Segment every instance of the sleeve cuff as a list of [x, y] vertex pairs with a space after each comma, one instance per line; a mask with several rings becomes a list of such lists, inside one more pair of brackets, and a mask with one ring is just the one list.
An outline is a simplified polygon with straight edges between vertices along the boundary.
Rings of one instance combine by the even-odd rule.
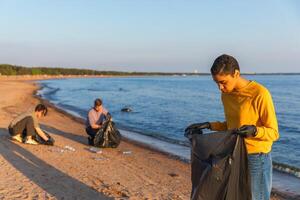
[[255, 137], [256, 138], [262, 138], [264, 135], [264, 129], [261, 127], [256, 127], [257, 129], [257, 133]]

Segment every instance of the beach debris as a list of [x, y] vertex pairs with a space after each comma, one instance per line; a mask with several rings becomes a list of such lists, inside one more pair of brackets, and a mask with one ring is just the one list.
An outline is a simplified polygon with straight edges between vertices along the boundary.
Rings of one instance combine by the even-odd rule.
[[63, 153], [65, 150], [61, 148], [57, 147], [52, 147], [54, 148], [50, 148], [49, 151], [57, 153]]
[[101, 154], [102, 152], [103, 151], [99, 148], [95, 147], [91, 147], [90, 146], [89, 151], [94, 153]]
[[75, 152], [75, 148], [72, 147], [68, 145], [64, 146], [64, 149], [74, 152]]
[[180, 176], [178, 174], [174, 173], [168, 173], [168, 175], [172, 177], [175, 177]]
[[124, 156], [125, 155], [129, 155], [132, 154], [132, 151], [123, 151]]
[[93, 159], [97, 161], [101, 161], [108, 160], [108, 158], [102, 157], [93, 157]]
[[123, 112], [132, 112], [132, 109], [129, 107], [125, 107], [120, 110]]

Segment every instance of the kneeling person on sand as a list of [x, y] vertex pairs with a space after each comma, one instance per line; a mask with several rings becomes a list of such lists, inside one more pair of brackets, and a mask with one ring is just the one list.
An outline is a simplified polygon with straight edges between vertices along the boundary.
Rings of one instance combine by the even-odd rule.
[[47, 112], [48, 111], [46, 106], [42, 104], [38, 104], [33, 111], [31, 110], [22, 114], [13, 120], [10, 124], [8, 128], [9, 132], [12, 137], [12, 139], [19, 142], [23, 142], [27, 144], [40, 144], [34, 138], [39, 137], [43, 139], [45, 144], [53, 145], [53, 141], [54, 142], [52, 138], [42, 131], [38, 123], [38, 119], [42, 117], [46, 116]]
[[108, 111], [103, 107], [101, 98], [100, 100], [98, 97], [94, 102], [94, 107], [89, 110], [86, 122], [86, 133], [89, 135], [88, 140], [88, 144], [90, 145], [94, 145], [94, 141], [93, 143], [96, 134], [99, 130], [102, 127], [103, 123], [106, 119], [111, 117]]

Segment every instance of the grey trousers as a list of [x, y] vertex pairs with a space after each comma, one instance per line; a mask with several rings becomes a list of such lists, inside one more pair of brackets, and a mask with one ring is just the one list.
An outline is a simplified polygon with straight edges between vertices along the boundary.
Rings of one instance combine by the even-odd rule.
[[28, 116], [18, 122], [13, 126], [12, 127], [8, 127], [9, 132], [11, 136], [14, 136], [18, 134], [21, 134], [23, 138], [27, 136], [35, 136], [36, 134], [36, 132], [33, 123], [33, 118], [30, 116]]

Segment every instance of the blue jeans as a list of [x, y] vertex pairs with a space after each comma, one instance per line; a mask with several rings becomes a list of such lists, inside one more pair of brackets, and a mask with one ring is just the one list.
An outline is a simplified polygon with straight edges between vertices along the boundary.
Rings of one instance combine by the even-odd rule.
[[265, 153], [261, 153], [259, 154], [248, 154], [248, 164], [250, 172], [251, 182], [252, 196], [252, 200], [269, 200], [272, 186], [272, 162], [271, 153], [263, 154]]

